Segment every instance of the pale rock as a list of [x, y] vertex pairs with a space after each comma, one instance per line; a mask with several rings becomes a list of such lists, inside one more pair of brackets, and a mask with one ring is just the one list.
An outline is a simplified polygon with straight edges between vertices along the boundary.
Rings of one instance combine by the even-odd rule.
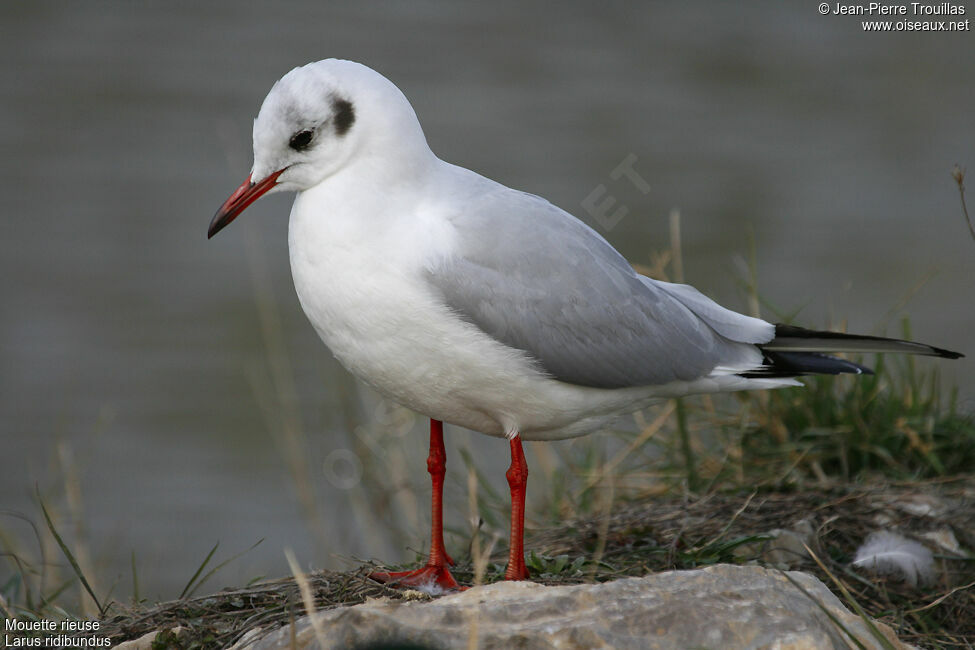
[[807, 518], [795, 523], [791, 529], [774, 529], [762, 534], [766, 539], [737, 546], [733, 552], [736, 557], [744, 559], [760, 558], [762, 563], [785, 570], [799, 565], [804, 561], [811, 559], [806, 547], [812, 545], [815, 532], [811, 523]]
[[898, 495], [895, 499], [888, 500], [888, 504], [901, 511], [914, 516], [936, 518], [943, 517], [948, 511], [949, 506], [939, 495], [926, 493]]
[[942, 550], [952, 553], [961, 553], [961, 547], [953, 531], [949, 527], [944, 527], [939, 529], [922, 533], [919, 536], [932, 542]]
[[[683, 650], [688, 648], [794, 650], [821, 650], [857, 647], [820, 607], [827, 609], [865, 648], [879, 649], [885, 646], [872, 636], [863, 620], [853, 614], [815, 577], [797, 571], [787, 574], [809, 593], [805, 595], [780, 572], [755, 566], [718, 565], [704, 569], [668, 572], [606, 583], [549, 587], [530, 582], [502, 582], [474, 588], [427, 602], [379, 601], [317, 613], [324, 633], [320, 646], [327, 649], [388, 648], [478, 648], [482, 650], [505, 650], [517, 648]], [[258, 650], [319, 647], [308, 616], [296, 620], [294, 631], [288, 626], [238, 646]], [[895, 648], [905, 649], [887, 626], [875, 623]]]
[[[158, 635], [165, 630], [155, 630], [135, 639], [123, 642], [113, 646], [113, 650], [152, 650], [153, 645], [156, 641]], [[169, 630], [173, 635], [178, 637], [183, 629], [180, 625]]]

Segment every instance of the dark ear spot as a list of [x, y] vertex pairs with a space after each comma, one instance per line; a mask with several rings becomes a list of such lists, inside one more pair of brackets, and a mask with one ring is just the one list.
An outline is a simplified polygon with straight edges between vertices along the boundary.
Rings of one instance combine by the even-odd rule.
[[332, 102], [332, 106], [334, 114], [333, 122], [335, 127], [336, 135], [341, 136], [346, 134], [353, 124], [355, 120], [355, 111], [352, 103], [345, 99], [335, 98]]

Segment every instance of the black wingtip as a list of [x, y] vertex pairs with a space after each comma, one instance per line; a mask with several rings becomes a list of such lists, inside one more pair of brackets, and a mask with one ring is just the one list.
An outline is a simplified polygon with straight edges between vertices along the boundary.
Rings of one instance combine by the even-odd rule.
[[930, 346], [935, 356], [948, 359], [956, 359], [963, 358], [966, 356], [964, 354], [957, 352]]
[[813, 352], [782, 352], [764, 351], [764, 366], [742, 373], [738, 375], [748, 378], [755, 378], [796, 377], [806, 375], [833, 375], [844, 374], [873, 375], [874, 371], [870, 368], [851, 361], [824, 354]]
[[[775, 337], [770, 343], [759, 346], [764, 349], [780, 351], [785, 350], [801, 351], [870, 353], [889, 352], [924, 355], [950, 359], [964, 358], [963, 354], [922, 343], [892, 338], [827, 331], [818, 331], [790, 325], [776, 324]], [[816, 346], [808, 347], [804, 344], [814, 342]]]

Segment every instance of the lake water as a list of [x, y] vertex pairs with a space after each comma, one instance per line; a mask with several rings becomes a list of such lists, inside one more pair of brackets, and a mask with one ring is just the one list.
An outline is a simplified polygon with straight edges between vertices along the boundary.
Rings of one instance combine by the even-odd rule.
[[[55, 3], [10, 1], [0, 5], [0, 219], [0, 347], [0, 509], [37, 516], [35, 484], [59, 515], [69, 539], [86, 538], [101, 589], [130, 594], [129, 562], [135, 552], [144, 596], [174, 598], [215, 542], [223, 559], [265, 537], [264, 543], [224, 570], [208, 589], [288, 572], [281, 549], [291, 547], [306, 565], [342, 567], [350, 556], [403, 560], [427, 533], [424, 421], [391, 409], [352, 380], [316, 339], [293, 294], [285, 244], [290, 197], [266, 198], [212, 242], [204, 236], [213, 211], [249, 172], [251, 122], [270, 84], [295, 65], [332, 56], [364, 61], [392, 79], [411, 100], [437, 154], [512, 186], [545, 196], [596, 227], [633, 262], [646, 264], [668, 244], [668, 212], [681, 209], [685, 278], [729, 307], [746, 309], [736, 264], [754, 241], [761, 294], [770, 305], [812, 327], [845, 323], [851, 331], [899, 334], [899, 319], [910, 314], [914, 337], [971, 355], [941, 369], [972, 410], [975, 251], [949, 171], [955, 162], [975, 168], [975, 41], [970, 33], [864, 33], [856, 16], [820, 16], [813, 3], [542, 3], [324, 3], [307, 1], [254, 5], [226, 2]], [[450, 524], [463, 529], [467, 495], [458, 448], [471, 448], [500, 491], [508, 455], [504, 442], [448, 431]], [[611, 195], [627, 212], [620, 220], [598, 219], [585, 206]], [[7, 515], [0, 528], [30, 551], [29, 528]], [[650, 189], [610, 174], [625, 160]], [[386, 497], [364, 489], [377, 475], [396, 489]]]

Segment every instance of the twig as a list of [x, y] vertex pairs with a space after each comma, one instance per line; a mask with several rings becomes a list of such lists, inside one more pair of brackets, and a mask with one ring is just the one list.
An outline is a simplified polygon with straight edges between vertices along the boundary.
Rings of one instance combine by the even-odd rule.
[[927, 605], [914, 609], [908, 610], [903, 613], [907, 614], [914, 614], [936, 606], [955, 593], [961, 591], [968, 589], [975, 586], [975, 582], [970, 582], [972, 583], [957, 587], [949, 591]]
[[957, 164], [955, 164], [952, 168], [951, 174], [958, 186], [964, 215], [972, 237], [975, 239], [975, 227], [969, 215], [965, 199], [965, 194], [964, 179], [966, 170]]
[[757, 495], [757, 491], [752, 491], [743, 504], [738, 508], [724, 527], [717, 535], [706, 544], [710, 546], [715, 544], [726, 535], [736, 521], [748, 507], [753, 499]]

